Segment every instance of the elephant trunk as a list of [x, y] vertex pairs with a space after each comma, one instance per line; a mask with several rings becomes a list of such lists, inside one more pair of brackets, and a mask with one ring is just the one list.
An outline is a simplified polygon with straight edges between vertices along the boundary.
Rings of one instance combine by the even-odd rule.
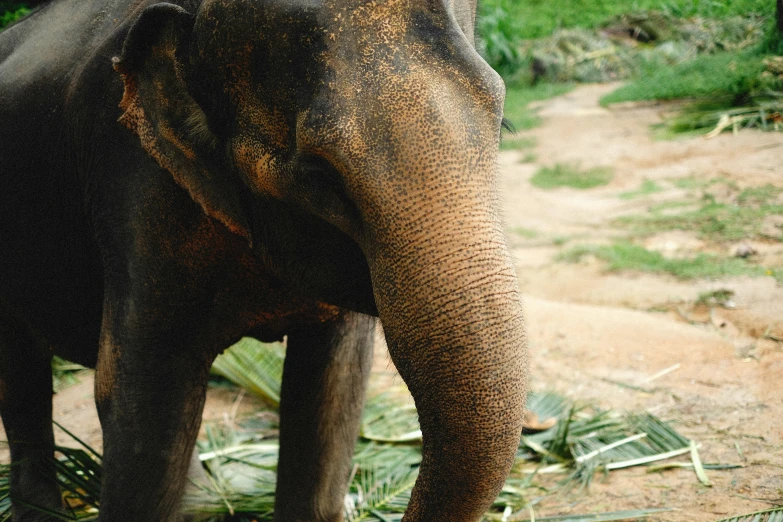
[[[420, 209], [418, 222], [397, 223], [405, 239], [391, 232], [377, 242], [381, 247], [368, 255], [377, 302], [391, 357], [414, 397], [423, 434], [423, 462], [404, 522], [445, 520], [463, 522], [478, 520], [496, 498], [513, 463], [522, 427], [525, 395], [526, 367], [525, 336], [519, 290], [504, 235], [486, 197], [479, 196], [480, 203], [465, 193], [458, 197], [436, 199], [427, 212]], [[445, 207], [442, 212], [432, 211], [433, 207]]]

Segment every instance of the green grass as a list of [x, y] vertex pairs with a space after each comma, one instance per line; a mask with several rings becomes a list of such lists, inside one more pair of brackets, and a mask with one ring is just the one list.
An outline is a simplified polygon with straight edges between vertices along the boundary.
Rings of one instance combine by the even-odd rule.
[[526, 239], [533, 239], [539, 237], [539, 232], [535, 230], [523, 227], [515, 227], [508, 230], [512, 233]]
[[783, 47], [783, 41], [776, 41], [770, 37], [767, 41], [746, 50], [713, 54], [701, 54], [691, 60], [673, 65], [660, 58], [645, 59], [641, 62], [640, 73], [636, 80], [621, 87], [601, 99], [601, 105], [626, 101], [687, 99], [693, 101], [680, 110], [678, 115], [658, 127], [659, 137], [665, 139], [684, 134], [702, 133], [712, 130], [717, 133], [726, 130], [737, 130], [745, 127], [766, 130], [781, 130], [775, 115], [783, 111], [783, 79], [780, 75], [781, 62], [772, 56], [775, 45]]
[[669, 100], [687, 98], [728, 98], [731, 103], [741, 103], [743, 98], [759, 86], [759, 77], [764, 70], [763, 57], [746, 52], [741, 53], [726, 53], [711, 55], [702, 55], [690, 61], [675, 65], [659, 63], [648, 63], [643, 66], [643, 70], [638, 79], [619, 88], [601, 99], [602, 105], [627, 101], [652, 100]]
[[582, 171], [578, 166], [569, 164], [557, 164], [552, 167], [541, 167], [531, 179], [531, 183], [538, 188], [546, 189], [550, 189], [562, 187], [569, 187], [579, 189], [589, 189], [608, 184], [611, 180], [613, 176], [611, 169], [603, 167], [598, 167]]
[[644, 180], [640, 187], [638, 189], [621, 193], [619, 197], [626, 200], [634, 199], [638, 197], [642, 197], [654, 193], [659, 192], [664, 189], [651, 180]]
[[769, 184], [759, 187], [753, 187], [743, 190], [737, 197], [737, 203], [740, 205], [759, 205], [764, 206], [769, 205], [778, 200], [781, 193], [783, 193], [783, 187], [777, 187]]
[[541, 120], [532, 109], [528, 108], [528, 105], [533, 102], [549, 99], [566, 93], [570, 91], [574, 88], [574, 84], [553, 84], [543, 83], [535, 86], [512, 86], [507, 88], [504, 110], [504, 115], [512, 124], [516, 130], [521, 131], [531, 129], [539, 125]]
[[[761, 231], [762, 223], [767, 216], [783, 214], [783, 204], [773, 202], [767, 197], [774, 191], [760, 193], [766, 197], [760, 205], [757, 198], [761, 197], [756, 189], [750, 189], [737, 196], [737, 204], [715, 202], [709, 195], [698, 209], [662, 214], [660, 207], [653, 209], [651, 214], [624, 217], [617, 220], [618, 224], [630, 226], [636, 235], [649, 235], [668, 230], [679, 230], [696, 232], [700, 238], [716, 242], [728, 242], [754, 238], [763, 238]], [[765, 239], [783, 240], [780, 236]], [[779, 193], [779, 189], [773, 189]]]
[[[769, 21], [774, 18], [775, 4], [767, 0], [634, 0], [630, 2], [623, 0], [603, 0], [599, 2], [588, 0], [564, 0], [556, 2], [544, 0], [485, 0], [481, 3], [477, 29], [477, 47], [486, 60], [508, 81], [520, 81], [526, 76], [530, 76], [531, 57], [528, 40], [546, 38], [559, 29], [578, 29], [592, 31], [602, 28], [619, 16], [634, 13], [655, 11], [676, 19], [684, 19], [696, 16], [709, 19], [726, 19], [730, 17], [741, 17], [747, 19], [760, 15]], [[779, 51], [783, 43], [773, 32], [769, 30], [766, 43], [762, 47], [773, 53]]]
[[708, 180], [690, 176], [692, 177], [676, 178], [671, 180], [675, 187], [687, 190], [692, 190], [703, 189], [716, 183], [726, 181], [722, 178], [715, 178]]
[[21, 2], [5, 0], [0, 0], [0, 30], [30, 12], [30, 10]]
[[482, 4], [482, 13], [491, 13], [498, 7], [502, 7], [510, 18], [515, 19], [519, 37], [524, 39], [545, 37], [556, 29], [577, 27], [588, 28], [597, 28], [613, 16], [641, 10], [660, 10], [678, 17], [698, 16], [715, 18], [752, 13], [772, 15], [776, 4], [767, 0], [632, 0], [604, 0], [597, 2], [590, 0], [562, 0], [555, 2], [548, 0], [485, 0]]
[[710, 307], [719, 306], [725, 308], [730, 308], [730, 303], [736, 293], [732, 290], [728, 289], [720, 289], [702, 293], [700, 293], [694, 304], [698, 306], [699, 305]]
[[517, 135], [505, 135], [501, 142], [501, 150], [526, 150], [535, 148], [537, 141], [534, 137]]
[[773, 276], [780, 281], [783, 277], [783, 270], [767, 268], [751, 264], [740, 258], [727, 258], [706, 254], [699, 254], [693, 258], [683, 259], [668, 259], [660, 254], [625, 241], [606, 246], [592, 246], [588, 245], [576, 246], [558, 256], [558, 260], [566, 262], [577, 262], [587, 255], [591, 255], [607, 263], [609, 271], [624, 271], [628, 270], [655, 273], [666, 273], [685, 280], [700, 279], [715, 279], [736, 276]]

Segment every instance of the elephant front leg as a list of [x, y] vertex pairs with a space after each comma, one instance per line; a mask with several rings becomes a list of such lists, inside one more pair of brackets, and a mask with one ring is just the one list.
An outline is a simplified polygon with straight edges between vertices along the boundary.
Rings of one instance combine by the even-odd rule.
[[0, 314], [0, 412], [8, 440], [11, 456], [10, 494], [13, 505], [13, 521], [38, 522], [61, 520], [57, 517], [48, 515], [41, 510], [63, 512], [63, 506], [55, 476], [54, 457], [54, 437], [52, 427], [52, 390], [51, 353], [45, 345], [38, 341], [27, 327], [4, 314]]
[[176, 335], [145, 331], [143, 335], [124, 335], [120, 332], [105, 331], [102, 336], [96, 378], [96, 400], [104, 437], [103, 482], [101, 495], [99, 520], [109, 522], [170, 522], [182, 520], [180, 506], [192, 453], [199, 428], [205, 399], [210, 359], [188, 349], [188, 336], [183, 334], [179, 343]]
[[371, 367], [374, 318], [349, 312], [339, 321], [316, 325], [290, 333], [284, 369], [280, 411], [280, 451], [274, 521], [279, 522], [333, 522], [343, 520], [344, 498], [348, 484], [354, 447], [358, 434], [367, 381]]

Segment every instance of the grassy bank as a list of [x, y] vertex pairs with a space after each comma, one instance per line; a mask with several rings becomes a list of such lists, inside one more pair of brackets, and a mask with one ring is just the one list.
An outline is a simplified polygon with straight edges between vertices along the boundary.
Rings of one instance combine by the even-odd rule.
[[5, 0], [0, 0], [0, 30], [9, 25], [29, 12], [29, 9], [21, 2]]
[[754, 13], [762, 15], [769, 14], [774, 8], [774, 3], [766, 0], [725, 0], [721, 1], [697, 0], [635, 0], [631, 2], [624, 0], [606, 0], [599, 2], [588, 0], [565, 0], [554, 2], [543, 0], [485, 0], [482, 4], [482, 14], [489, 15], [501, 8], [513, 22], [513, 27], [518, 30], [517, 37], [524, 39], [539, 38], [549, 36], [555, 29], [572, 28], [583, 28], [592, 29], [600, 27], [610, 18], [630, 12], [646, 10], [657, 10], [682, 18], [698, 16], [709, 18], [717, 18]]

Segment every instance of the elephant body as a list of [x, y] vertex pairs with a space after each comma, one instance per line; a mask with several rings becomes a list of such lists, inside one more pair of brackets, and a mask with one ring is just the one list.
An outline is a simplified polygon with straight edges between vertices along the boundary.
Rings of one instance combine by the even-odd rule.
[[47, 460], [53, 453], [50, 362], [53, 354], [96, 368], [95, 395], [104, 436], [104, 468], [100, 521], [179, 521], [179, 506], [204, 402], [209, 368], [216, 355], [246, 334], [264, 341], [288, 338], [281, 399], [281, 441], [275, 521], [339, 521], [371, 358], [373, 328], [380, 317], [393, 360], [417, 401], [424, 436], [423, 463], [405, 521], [475, 521], [489, 507], [510, 469], [521, 429], [525, 384], [524, 332], [517, 283], [496, 210], [495, 166], [503, 100], [503, 84], [472, 48], [476, 3], [469, 0], [180, 0], [159, 5], [149, 0], [52, 0], [0, 34], [0, 409], [11, 447], [14, 520], [51, 520], [28, 504], [61, 511], [61, 499]]

